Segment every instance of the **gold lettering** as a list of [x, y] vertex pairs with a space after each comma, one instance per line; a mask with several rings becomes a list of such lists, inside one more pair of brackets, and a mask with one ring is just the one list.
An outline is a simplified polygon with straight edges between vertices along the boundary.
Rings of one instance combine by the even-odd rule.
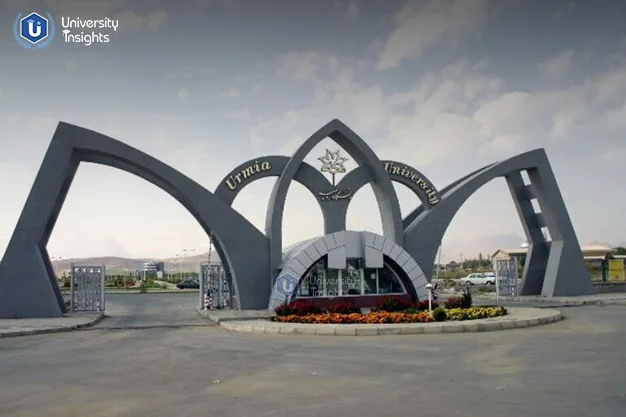
[[399, 174], [400, 172], [400, 168], [396, 166], [393, 166], [392, 169], [391, 173], [395, 175], [401, 175]]
[[250, 166], [250, 167], [245, 168], [242, 172], [244, 179], [249, 177], [255, 174], [257, 171], [253, 170], [255, 169], [254, 166]]
[[415, 182], [419, 177], [416, 173], [413, 173], [410, 178], [411, 181]]
[[236, 184], [234, 181], [232, 176], [230, 176], [225, 182], [225, 183], [228, 187], [231, 190], [235, 190], [236, 186]]
[[244, 181], [258, 173], [266, 171], [270, 171], [272, 168], [271, 164], [267, 161], [261, 162], [256, 161], [251, 165], [246, 167], [237, 173], [233, 173], [225, 182], [229, 189], [233, 191], [237, 188], [238, 185], [243, 183]]
[[385, 170], [389, 173], [393, 172], [392, 171], [393, 164], [388, 162], [386, 163], [385, 164]]

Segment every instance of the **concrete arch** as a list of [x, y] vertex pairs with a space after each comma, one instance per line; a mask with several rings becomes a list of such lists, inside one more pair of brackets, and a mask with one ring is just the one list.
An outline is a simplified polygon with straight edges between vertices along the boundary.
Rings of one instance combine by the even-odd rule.
[[[329, 264], [335, 263], [335, 267], [342, 263], [344, 269], [348, 255], [360, 249], [367, 262], [369, 256], [374, 258], [379, 257], [382, 265], [383, 254], [388, 257], [400, 267], [408, 277], [411, 287], [406, 289], [413, 296], [423, 300], [429, 296], [426, 287], [428, 281], [420, 266], [402, 247], [391, 240], [379, 235], [369, 232], [343, 231], [323, 236], [303, 242], [286, 258], [281, 266], [281, 271], [273, 287], [268, 309], [273, 310], [282, 303], [290, 301], [294, 296], [300, 281], [306, 272], [324, 256], [329, 256]], [[363, 247], [356, 249], [355, 244]]]
[[359, 136], [336, 118], [324, 126], [307, 139], [293, 155], [273, 188], [268, 207], [268, 216], [266, 224], [266, 234], [270, 240], [271, 265], [272, 277], [276, 274], [282, 258], [282, 223], [287, 191], [300, 165], [316, 144], [329, 137], [345, 149], [355, 160], [361, 166], [367, 166], [372, 174], [372, 185], [381, 213], [384, 234], [398, 244], [402, 246], [403, 234], [401, 215], [398, 200], [390, 179], [381, 162], [372, 150]]
[[[403, 228], [405, 229], [422, 213], [429, 208], [426, 204], [422, 204], [406, 216], [403, 220]], [[469, 174], [453, 182], [437, 193], [441, 196], [449, 191], [449, 190], [468, 178], [483, 170], [484, 170], [496, 164], [492, 163]]]
[[[391, 181], [401, 183], [411, 190], [423, 204], [419, 207], [423, 210], [428, 210], [435, 206], [439, 201], [439, 193], [431, 181], [418, 170], [408, 165], [396, 161], [386, 160], [381, 162], [387, 172], [388, 163], [393, 166], [406, 167], [415, 173], [429, 189], [433, 190], [434, 194], [434, 198], [430, 198], [417, 182], [409, 177], [398, 175], [389, 175]], [[353, 196], [364, 186], [373, 181], [373, 173], [365, 166], [360, 166], [346, 174], [337, 185], [337, 189], [345, 189], [350, 190]], [[351, 200], [336, 201], [330, 207], [333, 211], [334, 229], [326, 229], [326, 233], [332, 233], [346, 229], [347, 213]], [[408, 215], [417, 216], [412, 213]]]
[[57, 128], [19, 219], [0, 266], [0, 318], [41, 317], [60, 316], [64, 310], [64, 303], [53, 272], [46, 246], [80, 162], [92, 162], [117, 168], [136, 175], [164, 190], [182, 204], [195, 218], [207, 234], [213, 234], [224, 253], [223, 263], [231, 272], [242, 309], [265, 308], [270, 291], [263, 277], [269, 275], [269, 240], [238, 213], [203, 187], [166, 164], [128, 145], [93, 131], [61, 122]]
[[[424, 269], [426, 274], [430, 279], [438, 248], [448, 226], [462, 205], [480, 188], [495, 178], [505, 177], [529, 242], [529, 249], [523, 276], [522, 295], [569, 296], [594, 293], [584, 262], [579, 244], [547, 156], [543, 149], [537, 149], [486, 167], [447, 187], [436, 210], [422, 211], [405, 230], [405, 248]], [[531, 185], [524, 185], [520, 171], [527, 171], [531, 181]], [[542, 227], [548, 227], [552, 241], [546, 241], [541, 232]], [[537, 199], [541, 208], [541, 213], [535, 213], [530, 200]]]

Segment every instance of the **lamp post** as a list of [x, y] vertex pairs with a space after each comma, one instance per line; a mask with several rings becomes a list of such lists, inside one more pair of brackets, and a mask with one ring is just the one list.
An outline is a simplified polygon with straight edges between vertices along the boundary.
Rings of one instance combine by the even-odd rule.
[[[195, 252], [195, 249], [182, 249], [183, 262], [186, 257], [188, 253]], [[181, 270], [180, 268], [181, 274], [181, 280], [182, 278], [182, 260], [181, 263]]]
[[433, 300], [432, 291], [434, 287], [433, 286], [430, 282], [426, 285], [426, 289], [428, 290], [429, 312], [431, 315], [432, 313], [432, 302]]

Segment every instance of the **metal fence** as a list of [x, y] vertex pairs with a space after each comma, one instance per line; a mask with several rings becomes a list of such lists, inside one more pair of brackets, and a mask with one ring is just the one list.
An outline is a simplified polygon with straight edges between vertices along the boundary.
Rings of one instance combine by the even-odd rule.
[[211, 309], [222, 309], [237, 308], [236, 298], [234, 295], [232, 284], [225, 270], [221, 264], [209, 264], [205, 263], [200, 266], [200, 274], [199, 308], [204, 310]]
[[518, 263], [518, 259], [514, 257], [513, 258], [504, 260], [495, 260], [494, 266], [496, 277], [496, 293], [497, 297], [502, 296], [517, 296], [519, 292]]
[[70, 312], [103, 312], [105, 309], [105, 281], [106, 273], [104, 265], [96, 266], [83, 266], [71, 264], [70, 291]]

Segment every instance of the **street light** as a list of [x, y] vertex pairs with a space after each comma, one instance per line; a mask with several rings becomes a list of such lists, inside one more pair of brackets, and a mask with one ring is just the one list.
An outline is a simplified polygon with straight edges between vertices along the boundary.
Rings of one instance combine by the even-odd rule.
[[428, 290], [429, 311], [430, 314], [432, 314], [432, 304], [433, 298], [432, 291], [434, 287], [431, 283], [428, 283], [425, 288]]

